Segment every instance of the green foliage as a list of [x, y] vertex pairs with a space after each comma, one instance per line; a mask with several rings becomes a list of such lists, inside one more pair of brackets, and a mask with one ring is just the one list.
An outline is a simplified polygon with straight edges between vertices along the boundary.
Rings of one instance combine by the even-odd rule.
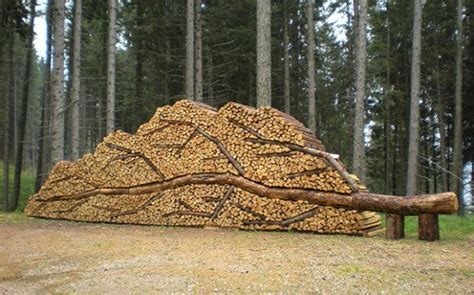
[[[15, 210], [18, 212], [22, 212], [26, 205], [28, 198], [34, 193], [35, 177], [33, 173], [28, 171], [23, 171], [21, 179], [20, 197], [17, 209]], [[14, 169], [11, 165], [9, 173], [9, 178], [10, 180], [9, 185], [10, 197], [13, 190], [13, 173]], [[0, 183], [0, 196], [3, 196], [3, 191], [4, 189], [3, 184], [3, 180]], [[0, 179], [3, 179], [3, 168], [0, 170]], [[0, 162], [1, 166], [4, 164]]]

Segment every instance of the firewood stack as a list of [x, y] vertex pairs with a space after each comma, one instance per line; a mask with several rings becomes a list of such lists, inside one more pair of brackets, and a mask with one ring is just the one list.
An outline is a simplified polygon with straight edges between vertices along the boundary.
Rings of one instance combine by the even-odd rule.
[[87, 154], [74, 163], [64, 161], [57, 163], [40, 191], [30, 198], [25, 212], [30, 216], [84, 221], [163, 225], [235, 227], [243, 229], [276, 230], [293, 230], [324, 233], [340, 233], [371, 236], [382, 231], [380, 217], [372, 212], [318, 205], [303, 198], [289, 196], [313, 193], [329, 197], [333, 195], [346, 197], [365, 188], [354, 175], [350, 175], [336, 156], [326, 152], [321, 142], [297, 120], [286, 114], [269, 107], [256, 109], [231, 102], [218, 110], [203, 104], [184, 100], [169, 106], [158, 108], [152, 119], [141, 126], [135, 135], [119, 131], [109, 134], [97, 148], [93, 155]]

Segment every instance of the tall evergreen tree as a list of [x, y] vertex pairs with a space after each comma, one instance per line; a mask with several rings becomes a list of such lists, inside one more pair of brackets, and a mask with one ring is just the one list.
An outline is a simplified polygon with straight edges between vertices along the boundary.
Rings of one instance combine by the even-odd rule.
[[314, 56], [315, 52], [314, 27], [314, 0], [307, 0], [307, 36], [306, 36], [308, 45], [307, 48], [307, 61], [308, 67], [307, 71], [308, 86], [307, 84], [308, 107], [308, 127], [314, 132], [316, 132], [316, 97], [315, 72], [315, 60]]
[[107, 134], [113, 132], [115, 129], [115, 82], [116, 60], [116, 14], [117, 6], [116, 0], [109, 0], [109, 18], [107, 52], [107, 93], [106, 116], [106, 130]]
[[72, 144], [71, 151], [71, 159], [74, 161], [78, 159], [80, 155], [79, 152], [80, 144], [79, 146], [80, 110], [81, 103], [80, 94], [80, 72], [81, 54], [82, 10], [82, 0], [75, 0], [74, 3], [73, 35], [73, 46], [72, 69], [72, 78], [71, 101], [71, 140]]
[[64, 34], [65, 12], [65, 5], [64, 0], [54, 0], [54, 4], [52, 13], [53, 25], [53, 48], [54, 56], [53, 61], [52, 84], [51, 94], [52, 96], [52, 115], [51, 119], [52, 123], [51, 132], [51, 162], [54, 164], [64, 159], [64, 113], [65, 109], [64, 90], [64, 53], [65, 39]]
[[195, 59], [194, 50], [194, 13], [195, 9], [194, 4], [194, 0], [187, 0], [186, 13], [187, 13], [186, 18], [186, 61], [185, 84], [185, 94], [186, 98], [193, 100], [195, 96], [194, 93], [194, 57]]
[[271, 106], [271, 0], [261, 0], [257, 2], [257, 81], [256, 86], [257, 90], [257, 107], [267, 106]]
[[366, 35], [367, 13], [367, 0], [358, 0], [358, 7], [355, 7], [358, 17], [357, 16], [356, 53], [356, 80], [355, 107], [354, 132], [353, 155], [353, 169], [356, 175], [364, 182], [366, 181], [366, 169], [365, 148], [364, 137], [365, 109], [364, 105], [366, 82]]
[[407, 188], [407, 195], [415, 195], [417, 192], [418, 167], [419, 147], [419, 117], [420, 113], [419, 109], [420, 99], [420, 76], [421, 54], [421, 37], [422, 15], [422, 5], [421, 0], [414, 0], [413, 29], [412, 54], [411, 69], [410, 115], [409, 143], [408, 156]]
[[33, 75], [32, 76], [34, 52], [33, 44], [34, 32], [34, 23], [36, 12], [36, 0], [30, 0], [30, 5], [29, 9], [30, 17], [28, 28], [28, 32], [26, 34], [26, 45], [27, 49], [25, 67], [25, 75], [23, 85], [23, 91], [20, 116], [19, 119], [19, 124], [18, 141], [16, 153], [15, 166], [14, 178], [13, 197], [10, 210], [16, 210], [20, 196], [21, 176], [23, 165], [23, 157], [24, 145], [26, 130], [26, 124], [29, 98]]
[[462, 197], [463, 190], [462, 186], [463, 182], [463, 151], [462, 128], [463, 130], [462, 121], [462, 94], [463, 68], [462, 64], [463, 62], [462, 58], [463, 54], [463, 0], [457, 0], [456, 15], [456, 27], [457, 31], [456, 44], [456, 64], [455, 73], [456, 77], [455, 82], [455, 100], [454, 104], [455, 108], [454, 115], [454, 138], [453, 159], [454, 157], [453, 169], [456, 179], [453, 180], [454, 186], [454, 190], [457, 194], [459, 196], [460, 212], [463, 212], [463, 195]]

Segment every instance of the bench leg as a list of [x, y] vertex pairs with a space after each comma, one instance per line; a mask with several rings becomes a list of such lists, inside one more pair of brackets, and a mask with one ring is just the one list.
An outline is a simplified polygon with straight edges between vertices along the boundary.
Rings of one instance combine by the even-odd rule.
[[400, 239], [404, 238], [405, 235], [404, 230], [404, 217], [403, 215], [395, 214], [390, 214], [388, 213], [384, 216], [386, 216], [386, 239], [391, 239], [393, 240]]
[[419, 234], [419, 238], [420, 240], [431, 241], [439, 240], [440, 238], [439, 228], [438, 215], [436, 214], [419, 214], [419, 228], [418, 230]]

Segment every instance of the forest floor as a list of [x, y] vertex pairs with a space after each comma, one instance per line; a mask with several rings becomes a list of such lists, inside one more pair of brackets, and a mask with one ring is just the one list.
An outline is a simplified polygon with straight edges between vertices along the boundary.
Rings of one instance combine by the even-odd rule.
[[412, 233], [406, 240], [388, 241], [382, 237], [368, 238], [337, 235], [320, 235], [289, 232], [257, 232], [222, 229], [208, 229], [173, 227], [96, 224], [26, 218], [22, 213], [0, 214], [0, 294], [59, 293], [115, 294], [120, 293], [243, 293], [307, 293], [311, 292], [350, 293], [433, 293], [474, 293], [474, 218], [470, 217], [465, 219], [468, 231], [457, 235], [445, 230], [445, 238], [437, 242], [418, 241]]

